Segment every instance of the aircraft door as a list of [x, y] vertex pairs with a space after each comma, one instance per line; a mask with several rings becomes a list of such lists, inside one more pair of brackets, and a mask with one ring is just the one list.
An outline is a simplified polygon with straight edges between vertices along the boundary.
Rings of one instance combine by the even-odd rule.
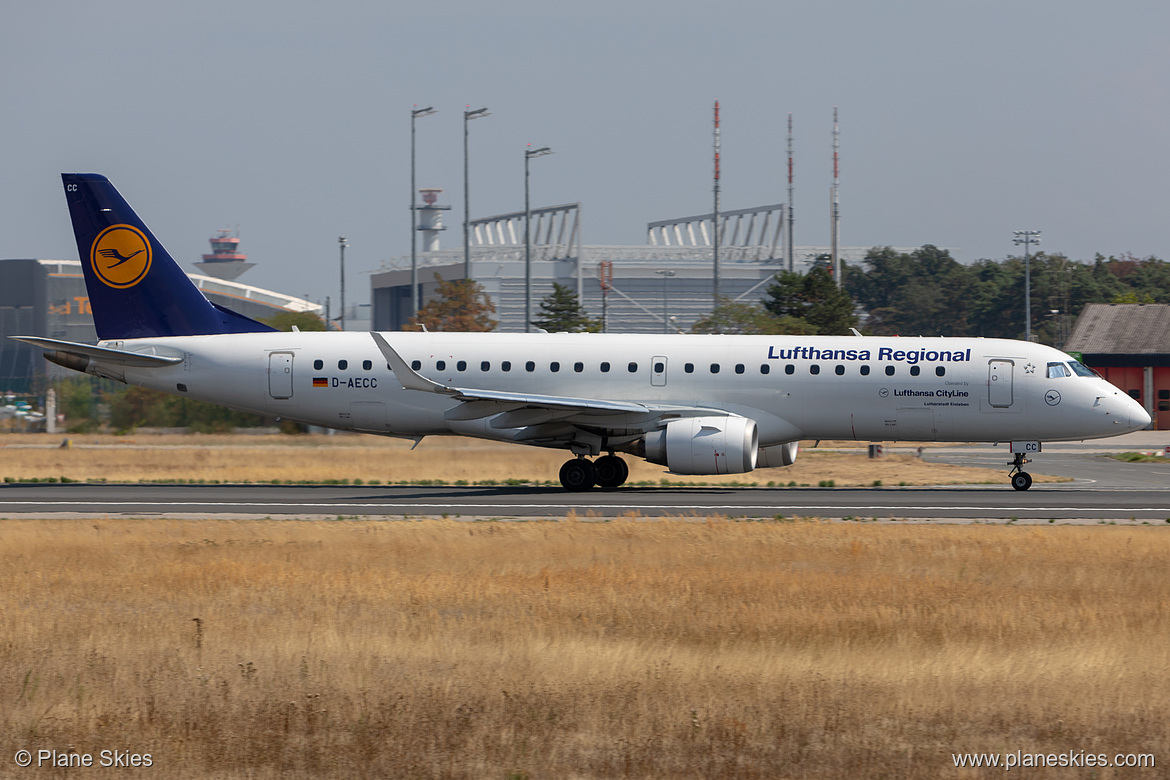
[[1013, 373], [1014, 361], [1003, 359], [991, 359], [989, 363], [988, 394], [988, 401], [990, 406], [1000, 408], [1006, 408], [1011, 406], [1013, 402]]
[[268, 382], [270, 396], [275, 399], [284, 399], [291, 398], [293, 394], [293, 352], [273, 352], [269, 354]]
[[664, 356], [655, 356], [652, 360], [651, 369], [652, 367], [651, 382], [652, 386], [665, 386], [667, 379], [667, 358]]

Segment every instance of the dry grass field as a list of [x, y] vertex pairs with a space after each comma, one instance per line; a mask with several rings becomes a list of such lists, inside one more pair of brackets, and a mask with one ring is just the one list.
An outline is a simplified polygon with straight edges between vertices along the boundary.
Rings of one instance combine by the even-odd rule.
[[[129, 435], [70, 435], [71, 448], [61, 448], [65, 435], [0, 435], [0, 478], [130, 481], [181, 480], [240, 482], [360, 480], [368, 484], [397, 484], [423, 481], [505, 484], [509, 480], [557, 484], [559, 467], [567, 457], [564, 452], [460, 438], [430, 438], [411, 451], [413, 442], [374, 436]], [[743, 475], [688, 477], [672, 476], [663, 468], [630, 457], [630, 483], [670, 481], [712, 484], [802, 484], [815, 486], [831, 479], [837, 486], [919, 484], [1004, 483], [1008, 468], [990, 470], [925, 463], [911, 454], [891, 454], [876, 460], [867, 459], [864, 446], [852, 443], [853, 451], [819, 451], [806, 446], [793, 466], [780, 469], [762, 469]], [[1055, 477], [1036, 476], [1037, 481], [1057, 481]]]
[[[953, 752], [1150, 753], [1170, 763], [1170, 533], [1165, 528], [952, 526], [705, 521], [582, 522], [571, 519], [540, 523], [0, 520], [0, 776], [221, 778], [400, 777], [489, 778], [894, 778], [1001, 777], [1004, 770], [955, 770]], [[151, 770], [17, 770], [11, 760], [17, 749], [151, 754]], [[1156, 777], [1159, 770], [1015, 770], [1026, 777]]]

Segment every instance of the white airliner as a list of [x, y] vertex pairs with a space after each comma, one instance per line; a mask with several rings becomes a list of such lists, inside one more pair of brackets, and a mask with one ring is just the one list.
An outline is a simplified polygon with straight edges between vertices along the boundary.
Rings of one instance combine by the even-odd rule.
[[733, 474], [793, 463], [801, 439], [1009, 442], [1014, 458], [1008, 478], [1016, 490], [1028, 490], [1033, 480], [1022, 468], [1045, 441], [1069, 441], [1112, 436], [1147, 427], [1151, 418], [1137, 402], [1063, 352], [1038, 344], [1002, 339], [865, 337], [569, 334], [279, 332], [208, 302], [104, 176], [93, 174], [62, 174], [99, 337], [97, 346], [33, 337], [17, 337], [44, 349], [46, 358], [70, 369], [239, 409], [332, 428], [408, 438], [452, 434], [566, 450], [573, 455], [561, 468], [560, 479], [567, 490], [620, 487], [629, 472], [618, 452], [646, 459], [683, 475]]

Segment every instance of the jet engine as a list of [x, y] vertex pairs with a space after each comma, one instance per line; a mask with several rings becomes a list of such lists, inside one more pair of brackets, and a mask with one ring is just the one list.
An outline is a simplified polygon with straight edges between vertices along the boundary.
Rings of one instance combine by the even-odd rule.
[[761, 447], [757, 457], [757, 468], [766, 468], [790, 466], [796, 461], [799, 448], [799, 441], [792, 441], [783, 444]]
[[707, 475], [751, 472], [756, 466], [758, 439], [757, 425], [753, 420], [738, 416], [681, 418], [667, 422], [664, 428], [647, 434], [644, 446], [645, 457], [649, 462], [667, 466], [672, 473], [683, 475]]

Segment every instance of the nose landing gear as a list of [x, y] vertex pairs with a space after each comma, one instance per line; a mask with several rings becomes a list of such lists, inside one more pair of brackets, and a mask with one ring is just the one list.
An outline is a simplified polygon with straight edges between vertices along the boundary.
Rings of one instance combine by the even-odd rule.
[[613, 454], [600, 457], [593, 463], [583, 457], [578, 457], [564, 463], [560, 470], [559, 476], [563, 487], [570, 492], [583, 492], [592, 489], [595, 485], [605, 488], [617, 488], [625, 482], [629, 474], [629, 469], [625, 461]]
[[1023, 452], [1015, 452], [1012, 464], [1013, 468], [1009, 474], [1011, 484], [1014, 489], [1020, 491], [1026, 491], [1031, 487], [1033, 480], [1030, 474], [1022, 470], [1023, 466], [1030, 461]]

